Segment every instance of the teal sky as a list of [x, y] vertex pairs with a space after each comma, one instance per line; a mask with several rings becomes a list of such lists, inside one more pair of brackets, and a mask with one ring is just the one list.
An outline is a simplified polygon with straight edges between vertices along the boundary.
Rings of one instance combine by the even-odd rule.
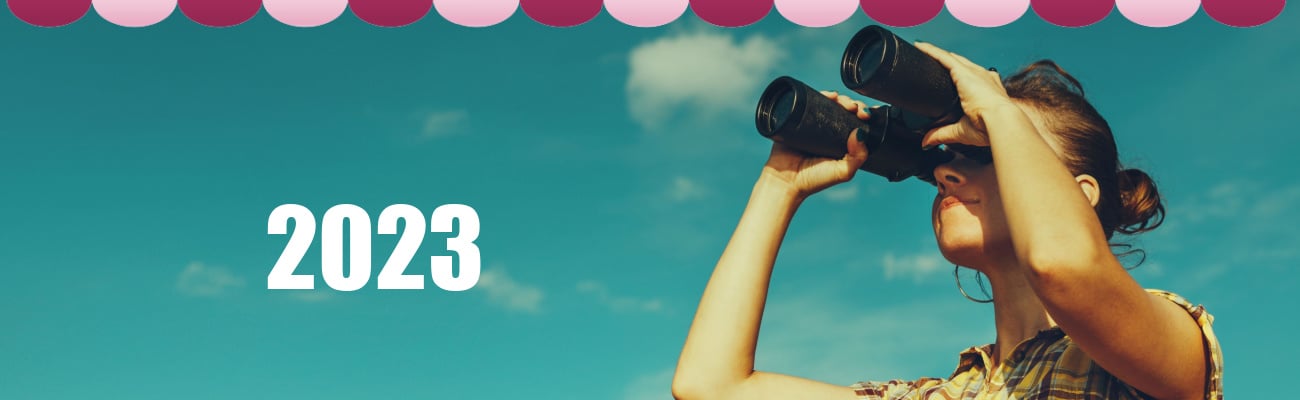
[[[688, 14], [671, 25], [651, 29], [628, 27], [604, 14], [574, 29], [549, 28], [518, 14], [503, 24], [481, 29], [463, 28], [433, 16], [407, 28], [379, 29], [348, 15], [320, 28], [286, 28], [264, 13], [232, 29], [205, 28], [177, 15], [151, 28], [124, 29], [91, 15], [67, 27], [43, 30], [0, 12], [0, 103], [5, 118], [0, 138], [0, 399], [349, 399], [666, 399], [674, 364], [704, 285], [741, 212], [770, 145], [753, 128], [753, 108], [762, 89], [776, 75], [793, 75], [819, 88], [844, 91], [838, 77], [839, 54], [853, 32], [872, 21], [861, 15], [832, 28], [802, 28], [773, 13], [753, 26], [719, 29]], [[1144, 29], [1116, 14], [1096, 25], [1072, 30], [1029, 15], [1008, 26], [985, 30], [960, 23], [946, 13], [919, 27], [894, 30], [907, 39], [925, 40], [1006, 72], [1040, 58], [1054, 58], [1077, 77], [1116, 132], [1123, 161], [1155, 176], [1170, 212], [1164, 226], [1136, 241], [1149, 255], [1132, 273], [1145, 287], [1171, 290], [1209, 308], [1225, 353], [1225, 388], [1231, 398], [1264, 398], [1300, 352], [1293, 346], [1300, 253], [1300, 186], [1294, 155], [1300, 21], [1287, 12], [1261, 28], [1229, 28], [1200, 13], [1181, 26]], [[934, 244], [928, 217], [933, 188], [914, 180], [895, 184], [863, 172], [855, 180], [810, 199], [796, 217], [777, 263], [758, 353], [758, 368], [837, 383], [948, 375], [962, 349], [994, 340], [991, 308], [962, 299]], [[333, 292], [320, 277], [319, 235], [296, 272], [316, 276], [316, 291], [268, 291], [265, 280], [289, 237], [266, 234], [270, 210], [285, 203], [303, 204], [320, 219], [333, 204], [357, 204], [375, 220], [389, 204], [412, 204], [428, 214], [442, 204], [468, 204], [479, 214], [483, 280], [465, 292], [377, 290], [374, 279], [359, 292]], [[429, 233], [407, 271], [428, 275], [428, 256], [452, 254], [440, 246], [450, 234]], [[375, 275], [397, 241], [391, 234], [373, 237]]]

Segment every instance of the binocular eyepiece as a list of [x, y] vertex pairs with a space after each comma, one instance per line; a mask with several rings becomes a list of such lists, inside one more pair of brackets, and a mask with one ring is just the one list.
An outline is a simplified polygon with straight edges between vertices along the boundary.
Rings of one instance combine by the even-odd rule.
[[770, 83], [761, 96], [756, 113], [756, 127], [763, 136], [808, 154], [840, 159], [847, 153], [846, 141], [853, 129], [860, 129], [858, 139], [866, 145], [869, 155], [861, 169], [895, 182], [914, 176], [933, 184], [933, 169], [955, 157], [948, 148], [921, 149], [920, 141], [930, 129], [959, 121], [963, 114], [957, 92], [949, 71], [936, 60], [884, 28], [873, 25], [860, 30], [850, 41], [841, 60], [841, 78], [846, 87], [857, 93], [890, 104], [873, 110], [869, 119], [864, 121], [806, 84], [788, 76], [779, 77]]

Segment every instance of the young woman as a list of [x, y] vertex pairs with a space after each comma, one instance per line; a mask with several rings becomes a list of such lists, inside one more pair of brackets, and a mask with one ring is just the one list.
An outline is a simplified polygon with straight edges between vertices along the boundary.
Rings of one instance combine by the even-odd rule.
[[[922, 145], [964, 145], [985, 148], [991, 157], [959, 156], [933, 171], [938, 191], [931, 210], [937, 244], [947, 261], [986, 274], [991, 285], [997, 335], [995, 343], [964, 351], [957, 369], [948, 379], [868, 381], [842, 386], [754, 370], [754, 353], [773, 262], [792, 216], [807, 196], [851, 179], [869, 154], [853, 133], [848, 140], [849, 154], [838, 160], [804, 156], [775, 143], [737, 227], [706, 288], [682, 352], [672, 386], [674, 397], [682, 400], [789, 399], [1221, 399], [1222, 356], [1204, 309], [1170, 293], [1142, 288], [1119, 262], [1109, 242], [1114, 233], [1135, 234], [1158, 227], [1164, 211], [1153, 181], [1144, 172], [1119, 166], [1115, 142], [1106, 122], [1085, 99], [1077, 81], [1051, 61], [1039, 61], [1006, 80], [962, 57], [923, 42], [916, 45], [948, 68], [957, 87], [966, 117], [960, 122], [928, 132]], [[824, 93], [864, 119], [871, 116], [863, 104], [830, 92]]]

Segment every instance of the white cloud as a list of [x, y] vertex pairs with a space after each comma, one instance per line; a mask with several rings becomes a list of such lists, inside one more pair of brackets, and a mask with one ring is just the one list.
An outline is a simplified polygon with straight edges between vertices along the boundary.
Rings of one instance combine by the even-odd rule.
[[1300, 185], [1293, 185], [1289, 187], [1279, 188], [1268, 195], [1255, 197], [1255, 202], [1250, 209], [1250, 217], [1268, 220], [1279, 217], [1288, 211], [1292, 210], [1295, 205], [1300, 203]]
[[675, 112], [684, 111], [697, 118], [707, 118], [720, 113], [752, 112], [755, 103], [751, 99], [770, 76], [777, 61], [783, 57], [783, 51], [775, 42], [759, 34], [738, 42], [731, 34], [703, 30], [693, 33], [686, 33], [662, 38], [639, 46], [630, 52], [627, 90], [631, 116], [649, 131], [657, 130], [663, 121], [673, 117]]
[[1246, 193], [1249, 189], [1239, 182], [1222, 182], [1212, 187], [1200, 196], [1188, 200], [1182, 208], [1170, 204], [1170, 208], [1182, 212], [1187, 221], [1195, 223], [1215, 218], [1229, 218], [1239, 215], [1242, 211], [1246, 201]]
[[1144, 276], [1155, 277], [1160, 277], [1164, 275], [1164, 265], [1158, 262], [1144, 262], [1140, 267], [1131, 271], [1134, 274], [1143, 274]]
[[[1270, 274], [1293, 267], [1300, 258], [1300, 225], [1291, 223], [1300, 217], [1292, 205], [1300, 203], [1300, 184], [1274, 185], [1259, 181], [1237, 179], [1207, 186], [1201, 193], [1171, 197], [1167, 201], [1168, 212], [1166, 224], [1142, 238], [1149, 260], [1137, 270], [1155, 266], [1157, 270], [1146, 273], [1147, 277], [1164, 279], [1156, 285], [1183, 293], [1209, 288], [1225, 279], [1269, 279]], [[1179, 272], [1175, 274], [1162, 273], [1166, 269]]]
[[461, 131], [468, 120], [468, 113], [463, 110], [447, 110], [441, 111], [433, 112], [424, 117], [422, 132], [423, 136], [427, 138], [438, 137], [456, 133]]
[[299, 301], [309, 303], [318, 303], [333, 299], [335, 296], [332, 291], [328, 290], [315, 289], [317, 290], [294, 290], [289, 294], [290, 298]]
[[232, 289], [244, 286], [244, 281], [225, 268], [209, 266], [199, 262], [192, 262], [181, 272], [176, 285], [177, 290], [183, 294], [201, 297], [214, 297], [222, 295]]
[[886, 279], [902, 278], [909, 276], [913, 277], [916, 282], [920, 282], [931, 275], [944, 269], [945, 266], [951, 266], [938, 252], [922, 252], [914, 254], [896, 255], [892, 252], [886, 252], [881, 259]]
[[668, 194], [671, 199], [676, 202], [681, 202], [701, 198], [705, 196], [707, 192], [703, 187], [693, 180], [688, 178], [679, 176], [674, 179], [672, 185], [669, 189]]
[[823, 197], [832, 202], [841, 203], [848, 202], [857, 199], [859, 191], [857, 185], [842, 184], [825, 190], [822, 197]]
[[1178, 281], [1178, 286], [1190, 289], [1198, 289], [1212, 285], [1223, 275], [1228, 272], [1228, 266], [1221, 263], [1215, 263], [1195, 268], [1190, 271]]
[[653, 312], [661, 312], [665, 311], [663, 302], [659, 299], [643, 299], [612, 294], [608, 287], [600, 282], [589, 280], [585, 280], [577, 283], [577, 290], [582, 293], [586, 293], [592, 295], [602, 304], [615, 311], [624, 312], [630, 311]]
[[624, 394], [624, 400], [663, 400], [672, 398], [671, 389], [671, 382], [676, 369], [671, 368], [640, 376], [633, 380], [627, 387]]
[[1235, 180], [1216, 184], [1199, 194], [1180, 198], [1166, 199], [1168, 223], [1181, 227], [1183, 223], [1196, 230], [1199, 225], [1211, 225], [1219, 232], [1238, 230], [1237, 234], [1223, 235], [1215, 239], [1246, 239], [1266, 232], [1275, 238], [1281, 233], [1295, 233], [1297, 226], [1293, 224], [1279, 224], [1278, 221], [1291, 220], [1296, 214], [1292, 205], [1300, 202], [1300, 185], [1277, 186], [1255, 181]]
[[847, 385], [862, 380], [915, 379], [924, 376], [946, 377], [956, 366], [958, 353], [966, 348], [991, 342], [995, 336], [991, 308], [984, 307], [985, 312], [972, 312], [971, 307], [980, 307], [958, 299], [955, 294], [944, 300], [930, 300], [908, 303], [875, 305], [856, 309], [844, 301], [835, 301], [811, 294], [789, 300], [773, 299], [769, 302], [756, 354], [756, 369], [792, 375], [835, 384]]
[[516, 281], [504, 270], [499, 268], [483, 269], [476, 287], [486, 293], [490, 301], [510, 310], [534, 313], [540, 312], [544, 294], [540, 288]]

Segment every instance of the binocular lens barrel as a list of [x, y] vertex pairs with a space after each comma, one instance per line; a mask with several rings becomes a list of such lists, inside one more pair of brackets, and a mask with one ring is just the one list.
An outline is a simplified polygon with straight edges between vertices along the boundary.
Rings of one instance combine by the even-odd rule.
[[867, 122], [811, 87], [789, 76], [782, 76], [771, 82], [761, 96], [756, 113], [756, 126], [763, 136], [796, 150], [815, 156], [840, 158], [846, 155], [848, 135], [858, 129], [858, 139], [868, 148], [869, 156], [860, 168], [895, 182], [914, 176], [933, 185], [933, 168], [951, 160], [955, 155], [948, 147], [924, 149], [920, 145], [923, 135], [932, 128], [956, 122], [963, 116], [960, 101], [948, 70], [936, 60], [882, 27], [868, 26], [857, 33], [850, 41], [841, 60], [841, 79], [848, 88], [859, 94], [890, 104], [872, 110]]
[[841, 77], [844, 84], [855, 92], [933, 120], [928, 127], [913, 127], [920, 129], [944, 125], [958, 121], [963, 115], [957, 93], [949, 71], [939, 62], [891, 32], [878, 26], [868, 26], [857, 33], [847, 46], [841, 64]]
[[779, 93], [775, 102], [770, 112], [769, 124], [773, 132], [787, 121], [793, 112], [795, 97], [794, 87], [782, 86], [777, 88]]
[[920, 143], [921, 136], [904, 125], [903, 110], [884, 106], [871, 111], [872, 115], [867, 121], [860, 120], [854, 112], [850, 111], [806, 84], [788, 76], [783, 76], [770, 83], [760, 98], [756, 113], [756, 127], [763, 136], [794, 149], [813, 155], [839, 159], [846, 154], [848, 137], [854, 130], [858, 130], [858, 138], [868, 149], [869, 157], [859, 169], [884, 177], [890, 181], [896, 182], [915, 176], [925, 181], [932, 181], [931, 173], [936, 166], [950, 160], [953, 156], [940, 149], [922, 150]]
[[761, 96], [756, 114], [756, 127], [763, 136], [801, 151], [820, 156], [838, 158], [847, 153], [846, 143], [849, 135], [855, 129], [862, 128], [866, 131], [866, 122], [858, 118], [854, 113], [848, 112], [839, 104], [802, 82], [784, 75], [772, 81]]
[[870, 81], [884, 61], [884, 41], [878, 36], [868, 36], [865, 40], [850, 43], [850, 47], [846, 52], [845, 63], [851, 64], [855, 82], [863, 82]]

